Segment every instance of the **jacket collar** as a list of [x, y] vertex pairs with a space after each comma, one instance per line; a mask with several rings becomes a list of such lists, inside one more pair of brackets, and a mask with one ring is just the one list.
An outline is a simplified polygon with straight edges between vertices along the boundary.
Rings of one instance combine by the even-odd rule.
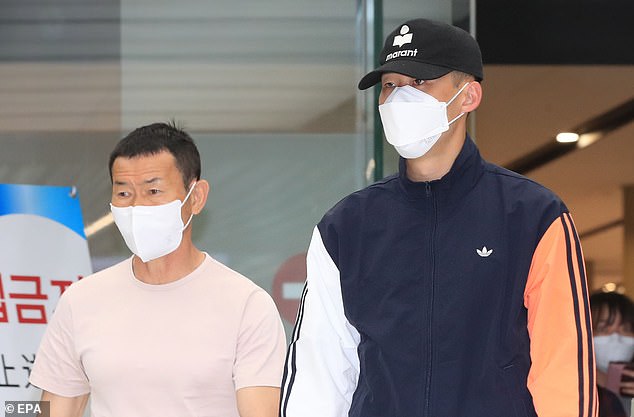
[[484, 171], [484, 161], [481, 157], [476, 145], [472, 140], [468, 134], [461, 150], [448, 173], [440, 179], [427, 182], [417, 182], [410, 180], [407, 176], [407, 167], [405, 158], [400, 158], [399, 163], [399, 179], [402, 189], [405, 193], [408, 199], [415, 200], [429, 198], [430, 192], [448, 202], [456, 202], [470, 191], [474, 186]]

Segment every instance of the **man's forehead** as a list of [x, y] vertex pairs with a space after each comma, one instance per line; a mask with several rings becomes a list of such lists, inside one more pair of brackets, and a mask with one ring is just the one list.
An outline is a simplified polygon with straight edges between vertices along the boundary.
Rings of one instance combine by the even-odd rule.
[[382, 81], [383, 80], [387, 78], [400, 78], [413, 79], [421, 79], [425, 81], [430, 81], [443, 79], [450, 76], [451, 72], [448, 72], [448, 73], [436, 78], [416, 78], [416, 77], [400, 73], [394, 72], [384, 72], [381, 77]]
[[382, 74], [382, 78], [395, 77], [399, 77], [412, 78], [414, 78], [405, 74], [394, 72], [385, 72]]
[[118, 156], [113, 162], [113, 169], [118, 166], [122, 166], [129, 167], [133, 166], [144, 167], [156, 167], [157, 169], [172, 166], [176, 166], [176, 161], [172, 154], [166, 151], [160, 151], [162, 152], [151, 154], [142, 154], [129, 157], [127, 156]]
[[131, 157], [117, 157], [114, 162], [112, 168], [113, 180], [118, 180], [119, 177], [133, 176], [137, 177], [141, 177], [143, 181], [148, 182], [152, 180], [156, 181], [177, 173], [177, 169], [175, 160], [171, 154], [167, 153], [160, 153], [162, 154], [147, 155]]

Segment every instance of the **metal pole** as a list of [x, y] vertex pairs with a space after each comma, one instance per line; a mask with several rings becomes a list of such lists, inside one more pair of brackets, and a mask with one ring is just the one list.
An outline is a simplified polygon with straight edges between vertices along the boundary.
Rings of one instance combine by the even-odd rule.
[[[374, 89], [374, 154], [375, 166], [374, 177], [375, 181], [382, 179], [384, 175], [383, 170], [384, 163], [383, 136], [383, 130], [377, 105], [381, 88], [379, 83]], [[373, 44], [374, 50], [374, 59], [375, 69], [379, 64], [379, 58], [383, 43], [383, 0], [369, 0], [374, 2], [374, 14], [373, 18], [374, 22], [374, 40]]]

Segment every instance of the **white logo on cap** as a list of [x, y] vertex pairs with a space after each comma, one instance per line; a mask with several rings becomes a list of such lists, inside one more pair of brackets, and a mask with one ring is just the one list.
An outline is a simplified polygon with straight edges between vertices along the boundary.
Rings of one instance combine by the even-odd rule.
[[391, 46], [397, 46], [402, 47], [404, 44], [411, 43], [413, 34], [411, 33], [407, 33], [409, 32], [409, 28], [407, 25], [403, 25], [400, 30], [400, 35], [396, 35], [394, 38], [393, 45]]

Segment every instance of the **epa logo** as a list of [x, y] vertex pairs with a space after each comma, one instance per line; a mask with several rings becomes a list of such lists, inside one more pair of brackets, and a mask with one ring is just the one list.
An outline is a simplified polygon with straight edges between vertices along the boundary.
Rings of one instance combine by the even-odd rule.
[[46, 417], [50, 417], [50, 403], [47, 401], [42, 402], [36, 401], [5, 401], [4, 410], [5, 408], [5, 416], [28, 417], [34, 416]]
[[393, 46], [397, 46], [401, 47], [405, 44], [413, 42], [412, 41], [413, 34], [411, 33], [407, 33], [409, 32], [409, 28], [407, 25], [403, 25], [400, 30], [400, 35], [396, 35], [394, 38], [392, 47]]

